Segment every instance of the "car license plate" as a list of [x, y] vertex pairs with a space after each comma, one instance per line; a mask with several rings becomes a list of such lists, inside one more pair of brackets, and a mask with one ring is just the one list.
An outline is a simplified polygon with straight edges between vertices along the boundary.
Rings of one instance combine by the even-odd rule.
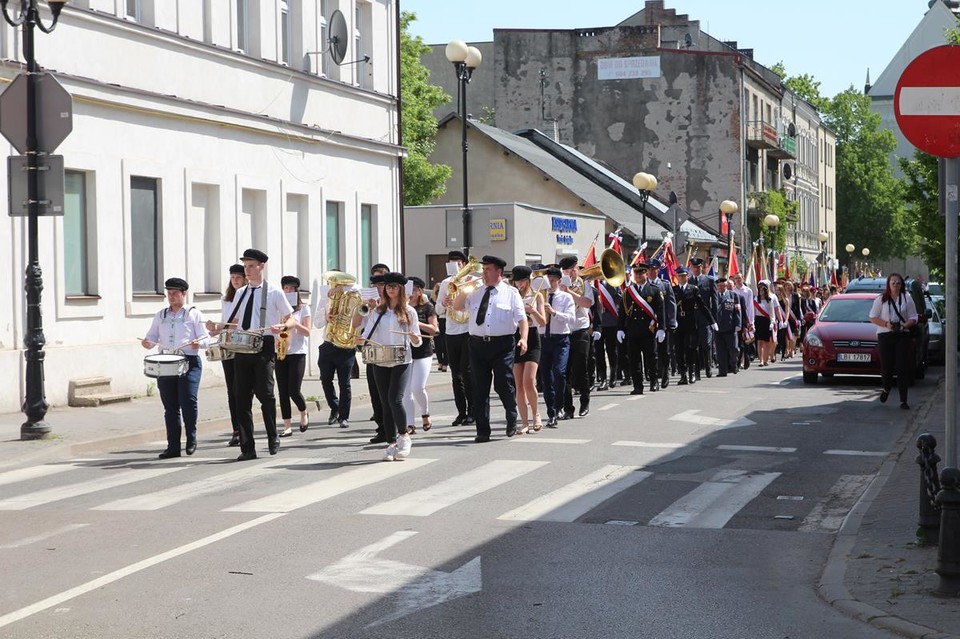
[[837, 362], [871, 362], [871, 353], [838, 353], [837, 358]]

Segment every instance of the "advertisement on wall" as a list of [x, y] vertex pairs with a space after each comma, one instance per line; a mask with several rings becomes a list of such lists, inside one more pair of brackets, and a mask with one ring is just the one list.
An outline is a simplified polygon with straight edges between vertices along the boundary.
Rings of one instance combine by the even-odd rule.
[[598, 80], [617, 80], [651, 78], [659, 78], [661, 73], [659, 56], [643, 56], [639, 57], [617, 58], [604, 58], [597, 61]]

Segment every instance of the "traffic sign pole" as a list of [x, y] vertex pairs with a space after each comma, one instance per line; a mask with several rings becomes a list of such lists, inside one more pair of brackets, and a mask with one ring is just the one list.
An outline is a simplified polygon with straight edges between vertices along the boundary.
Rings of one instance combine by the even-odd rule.
[[[942, 158], [940, 162], [940, 198], [945, 220], [945, 261], [947, 317], [957, 317], [955, 310], [958, 306], [958, 284], [960, 280], [957, 261], [958, 237], [958, 215], [960, 215], [960, 201], [957, 194], [960, 186], [960, 158]], [[958, 336], [956, 328], [949, 322], [945, 334], [945, 373], [947, 382], [945, 386], [945, 439], [944, 446], [946, 467], [957, 467], [958, 454], [956, 425], [957, 421], [957, 406]]]

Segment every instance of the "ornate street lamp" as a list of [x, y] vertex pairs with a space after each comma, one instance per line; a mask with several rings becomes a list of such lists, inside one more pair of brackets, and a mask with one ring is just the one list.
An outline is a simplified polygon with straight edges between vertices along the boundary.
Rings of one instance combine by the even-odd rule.
[[853, 259], [852, 255], [856, 247], [852, 243], [848, 243], [845, 247], [845, 249], [848, 254], [848, 276], [854, 275], [853, 270]]
[[50, 26], [45, 25], [40, 18], [39, 0], [20, 0], [17, 17], [12, 17], [7, 10], [8, 0], [0, 0], [4, 20], [13, 27], [22, 27], [23, 54], [26, 64], [27, 81], [26, 148], [24, 154], [27, 158], [28, 228], [28, 252], [25, 276], [26, 302], [26, 329], [24, 337], [26, 368], [26, 391], [22, 409], [28, 419], [21, 427], [21, 440], [41, 439], [49, 435], [51, 430], [44, 420], [49, 406], [45, 398], [43, 361], [45, 338], [42, 327], [41, 294], [43, 288], [42, 275], [38, 254], [39, 180], [38, 176], [37, 85], [42, 72], [36, 61], [34, 51], [34, 26], [47, 34], [55, 29], [62, 9], [67, 0], [46, 0], [53, 17]]
[[454, 66], [458, 82], [458, 98], [459, 114], [462, 125], [462, 183], [463, 199], [462, 214], [464, 253], [469, 254], [471, 243], [472, 217], [468, 202], [468, 184], [467, 157], [468, 151], [467, 126], [466, 86], [470, 81], [474, 70], [479, 66], [482, 60], [481, 52], [475, 47], [469, 46], [461, 40], [453, 40], [446, 46], [445, 54], [447, 58]]
[[772, 251], [774, 247], [774, 239], [775, 229], [780, 225], [780, 219], [777, 215], [770, 213], [763, 218], [763, 224], [768, 230], [770, 234], [769, 246]]
[[641, 246], [646, 241], [647, 237], [646, 225], [647, 217], [646, 207], [651, 192], [657, 188], [657, 178], [651, 174], [643, 172], [638, 172], [633, 178], [633, 185], [638, 189], [641, 201], [642, 217], [642, 237], [640, 241]]
[[[731, 200], [725, 200], [720, 203], [719, 208], [723, 217], [725, 216], [728, 226], [728, 230], [732, 230], [733, 226], [732, 220], [732, 216], [738, 211], [738, 207], [737, 203]], [[723, 220], [721, 219], [721, 229]]]

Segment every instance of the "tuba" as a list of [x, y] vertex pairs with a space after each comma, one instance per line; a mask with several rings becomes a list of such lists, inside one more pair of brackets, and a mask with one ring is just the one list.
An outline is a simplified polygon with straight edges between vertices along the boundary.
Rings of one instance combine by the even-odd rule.
[[598, 262], [588, 267], [580, 266], [580, 274], [575, 285], [580, 285], [578, 294], [582, 295], [584, 282], [590, 281], [602, 278], [609, 286], [618, 287], [625, 281], [625, 264], [619, 252], [611, 249], [603, 249]]
[[[475, 256], [470, 256], [467, 263], [452, 279], [448, 285], [448, 289], [447, 293], [448, 297], [454, 298], [461, 294], [467, 295], [477, 289], [482, 281], [479, 276], [483, 269]], [[465, 324], [469, 319], [469, 313], [465, 310], [459, 312], [450, 307], [447, 311], [447, 319], [459, 324]]]
[[338, 271], [328, 271], [322, 275], [331, 288], [329, 292], [328, 313], [330, 318], [327, 324], [324, 339], [339, 348], [352, 349], [356, 348], [356, 340], [360, 335], [360, 329], [352, 324], [354, 314], [366, 315], [369, 309], [364, 310], [363, 301], [359, 292], [355, 290], [346, 290], [345, 287], [356, 283], [356, 278], [352, 275]]

